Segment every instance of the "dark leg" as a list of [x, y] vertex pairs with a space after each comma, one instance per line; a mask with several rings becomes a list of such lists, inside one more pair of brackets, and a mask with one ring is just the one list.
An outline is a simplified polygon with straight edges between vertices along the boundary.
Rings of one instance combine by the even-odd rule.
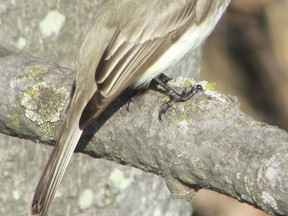
[[188, 92], [186, 88], [180, 93], [177, 92], [168, 85], [167, 84], [168, 81], [172, 79], [169, 78], [163, 74], [161, 74], [159, 75], [153, 79], [154, 81], [164, 88], [165, 91], [164, 92], [170, 97], [170, 101], [167, 102], [163, 104], [160, 108], [158, 117], [159, 121], [163, 121], [162, 120], [161, 116], [176, 102], [183, 102], [188, 100], [192, 98], [198, 91], [203, 90], [202, 86], [201, 85], [197, 85], [193, 86]]

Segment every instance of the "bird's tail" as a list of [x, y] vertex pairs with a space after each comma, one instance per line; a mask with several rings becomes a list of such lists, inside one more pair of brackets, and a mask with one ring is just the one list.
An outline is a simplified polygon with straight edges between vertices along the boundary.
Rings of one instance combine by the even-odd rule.
[[55, 195], [56, 191], [59, 186], [74, 150], [81, 136], [83, 130], [79, 129], [79, 121], [80, 117], [78, 113], [76, 112], [73, 113], [68, 111], [68, 118], [67, 118], [61, 134], [52, 152], [44, 170], [37, 186], [33, 199], [31, 209], [31, 214], [34, 215], [44, 216], [47, 215], [49, 207]]

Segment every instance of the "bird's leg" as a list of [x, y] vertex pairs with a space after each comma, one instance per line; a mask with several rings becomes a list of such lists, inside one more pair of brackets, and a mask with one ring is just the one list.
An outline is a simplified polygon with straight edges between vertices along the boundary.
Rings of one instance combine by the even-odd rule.
[[191, 88], [190, 90], [184, 89], [183, 89], [181, 93], [179, 93], [169, 86], [167, 83], [167, 82], [172, 79], [162, 73], [153, 79], [154, 83], [156, 82], [158, 84], [162, 87], [163, 87], [164, 91], [162, 91], [170, 97], [170, 100], [162, 105], [160, 108], [158, 117], [159, 121], [163, 121], [162, 120], [161, 116], [176, 102], [183, 102], [188, 100], [192, 98], [198, 91], [203, 90], [203, 87], [200, 85], [196, 85], [192, 87]]

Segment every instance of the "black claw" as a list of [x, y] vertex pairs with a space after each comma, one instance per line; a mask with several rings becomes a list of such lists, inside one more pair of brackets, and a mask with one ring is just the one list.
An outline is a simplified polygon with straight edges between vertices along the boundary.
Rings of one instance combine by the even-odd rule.
[[127, 103], [126, 108], [127, 111], [130, 112], [130, 107], [129, 109], [130, 104], [134, 102], [133, 99], [134, 98], [130, 98]]
[[163, 104], [162, 105], [159, 110], [158, 116], [158, 120], [161, 122], [163, 121], [162, 119], [162, 115], [166, 113], [166, 111], [176, 102], [173, 100], [171, 100]]
[[185, 101], [186, 101], [192, 98], [197, 92], [201, 90], [202, 92], [203, 88], [201, 85], [197, 85], [193, 86], [188, 92], [187, 89], [184, 89], [180, 95], [177, 95], [178, 98], [176, 98], [176, 102]]
[[204, 89], [203, 88], [200, 84], [193, 86], [188, 92], [186, 88], [182, 90], [181, 94], [180, 94], [170, 87], [167, 83], [170, 79], [166, 75], [162, 74], [153, 79], [156, 82], [164, 88], [165, 90], [164, 92], [170, 97], [170, 101], [167, 102], [162, 105], [159, 110], [158, 118], [161, 123], [162, 121], [162, 115], [176, 102], [183, 102], [188, 100], [192, 98], [198, 91], [202, 91]]

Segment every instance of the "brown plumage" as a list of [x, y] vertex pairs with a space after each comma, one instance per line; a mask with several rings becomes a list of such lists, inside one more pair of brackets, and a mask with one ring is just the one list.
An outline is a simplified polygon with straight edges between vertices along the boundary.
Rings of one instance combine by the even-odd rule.
[[53, 199], [70, 159], [84, 128], [91, 124], [115, 98], [129, 86], [137, 87], [148, 84], [152, 78], [180, 59], [189, 51], [197, 47], [210, 33], [225, 10], [230, 0], [105, 0], [103, 4], [99, 7], [87, 33], [78, 56], [76, 80], [76, 90], [68, 111], [66, 121], [37, 186], [32, 203], [31, 211], [32, 215], [47, 215], [48, 209]]

